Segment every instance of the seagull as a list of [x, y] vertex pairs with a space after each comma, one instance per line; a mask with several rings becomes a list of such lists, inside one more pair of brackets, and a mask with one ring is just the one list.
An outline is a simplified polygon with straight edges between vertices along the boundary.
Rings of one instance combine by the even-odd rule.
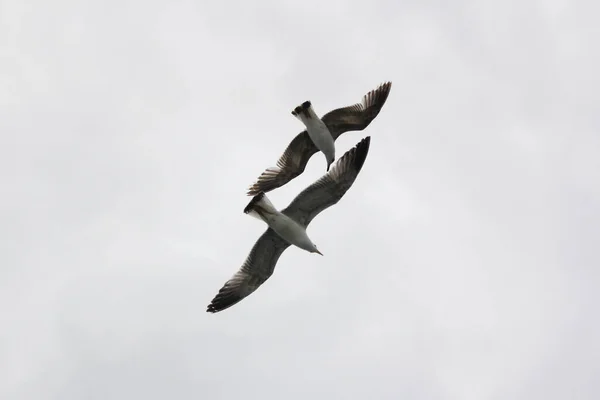
[[302, 173], [312, 155], [320, 151], [324, 154], [327, 162], [327, 172], [335, 157], [335, 149], [334, 142], [343, 132], [364, 130], [379, 113], [386, 101], [392, 86], [392, 82], [386, 82], [364, 95], [362, 101], [353, 105], [336, 109], [327, 113], [319, 120], [310, 101], [306, 101], [292, 111], [293, 115], [306, 125], [306, 129], [299, 134], [293, 139], [277, 162], [277, 166], [268, 168], [260, 175], [254, 184], [249, 187], [247, 195], [254, 196], [261, 192], [265, 193], [284, 185]]
[[260, 237], [254, 245], [242, 266], [224, 285], [208, 306], [206, 311], [212, 313], [220, 312], [234, 305], [252, 293], [272, 275], [277, 262], [282, 253], [291, 245], [312, 253], [322, 254], [306, 233], [307, 226], [319, 213], [338, 202], [353, 184], [365, 161], [370, 145], [370, 137], [367, 136], [342, 156], [328, 172], [304, 190], [282, 211], [278, 211], [262, 191], [247, 204], [244, 212], [262, 220], [270, 226]]
[[325, 123], [318, 116], [312, 106], [311, 101], [304, 101], [301, 105], [296, 107], [291, 113], [302, 122], [306, 127], [307, 133], [315, 147], [324, 154], [327, 162], [327, 172], [335, 159], [335, 146], [333, 137]]

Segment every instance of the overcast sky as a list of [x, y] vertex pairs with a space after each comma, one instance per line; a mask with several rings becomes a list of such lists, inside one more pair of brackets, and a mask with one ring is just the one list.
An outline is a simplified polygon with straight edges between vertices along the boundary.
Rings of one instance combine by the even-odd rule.
[[[101, 2], [0, 0], [0, 176], [2, 180], [0, 242], [0, 398], [9, 400], [154, 399], [452, 399], [465, 400], [596, 399], [600, 397], [599, 243], [600, 231], [600, 58], [599, 5], [591, 1], [294, 1], [268, 0], [224, 2], [198, 0]], [[355, 183], [340, 202], [317, 217], [307, 231], [325, 257], [290, 248], [283, 254], [271, 279], [252, 295], [223, 313], [207, 314], [204, 309], [223, 284], [240, 266], [266, 225], [242, 212], [249, 199], [244, 192], [265, 168], [272, 166], [303, 125], [289, 112], [308, 99], [318, 114], [359, 101], [364, 94], [390, 79], [394, 85], [382, 112], [364, 132], [347, 132], [336, 142], [338, 158], [367, 134], [373, 136], [369, 155]], [[268, 195], [279, 209], [326, 171], [324, 156], [316, 155], [302, 176]]]

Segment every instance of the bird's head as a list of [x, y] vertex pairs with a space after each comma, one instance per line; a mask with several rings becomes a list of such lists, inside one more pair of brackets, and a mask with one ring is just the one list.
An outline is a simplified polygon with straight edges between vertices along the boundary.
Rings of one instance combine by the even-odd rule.
[[313, 249], [309, 252], [314, 253], [316, 253], [322, 256], [324, 255], [318, 250], [316, 245], [313, 244]]

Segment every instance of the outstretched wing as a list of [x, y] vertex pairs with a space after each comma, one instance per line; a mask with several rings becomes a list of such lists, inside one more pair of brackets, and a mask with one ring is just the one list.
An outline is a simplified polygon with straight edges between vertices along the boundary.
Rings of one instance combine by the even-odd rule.
[[336, 109], [325, 114], [322, 119], [327, 126], [335, 141], [342, 133], [349, 131], [359, 131], [365, 129], [379, 113], [386, 101], [390, 92], [392, 83], [386, 82], [365, 95], [360, 103], [345, 107]]
[[305, 227], [307, 227], [314, 217], [327, 208], [337, 203], [344, 195], [354, 182], [363, 165], [369, 150], [370, 142], [370, 138], [368, 135], [354, 147], [344, 154], [330, 170], [318, 180], [303, 191], [282, 212]]
[[215, 313], [227, 309], [240, 301], [252, 293], [266, 281], [272, 274], [279, 258], [284, 251], [291, 245], [284, 240], [269, 227], [256, 242], [246, 260], [242, 266], [224, 285], [208, 306], [206, 312]]
[[[247, 195], [254, 196], [261, 192], [265, 193], [284, 185], [301, 174], [304, 170], [309, 160], [318, 150], [308, 135], [307, 131], [305, 130], [294, 138], [278, 161], [277, 166], [266, 169], [248, 190]], [[392, 83], [387, 82], [363, 96], [362, 102], [346, 107], [336, 109], [325, 114], [321, 119], [327, 125], [335, 141], [343, 132], [362, 130], [366, 128], [379, 113], [388, 98]]]
[[303, 172], [311, 156], [319, 151], [310, 138], [306, 130], [305, 130], [297, 135], [288, 146], [283, 154], [277, 162], [277, 167], [272, 167], [265, 170], [248, 190], [247, 194], [253, 196], [261, 192], [267, 192], [282, 186], [299, 175]]

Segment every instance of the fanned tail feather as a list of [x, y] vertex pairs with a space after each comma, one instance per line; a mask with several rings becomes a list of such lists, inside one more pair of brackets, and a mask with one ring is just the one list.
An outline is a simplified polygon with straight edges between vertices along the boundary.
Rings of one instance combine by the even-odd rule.
[[264, 214], [272, 214], [278, 212], [274, 206], [267, 197], [264, 192], [260, 192], [249, 201], [248, 205], [244, 209], [244, 213], [248, 214], [256, 218], [261, 219]]

